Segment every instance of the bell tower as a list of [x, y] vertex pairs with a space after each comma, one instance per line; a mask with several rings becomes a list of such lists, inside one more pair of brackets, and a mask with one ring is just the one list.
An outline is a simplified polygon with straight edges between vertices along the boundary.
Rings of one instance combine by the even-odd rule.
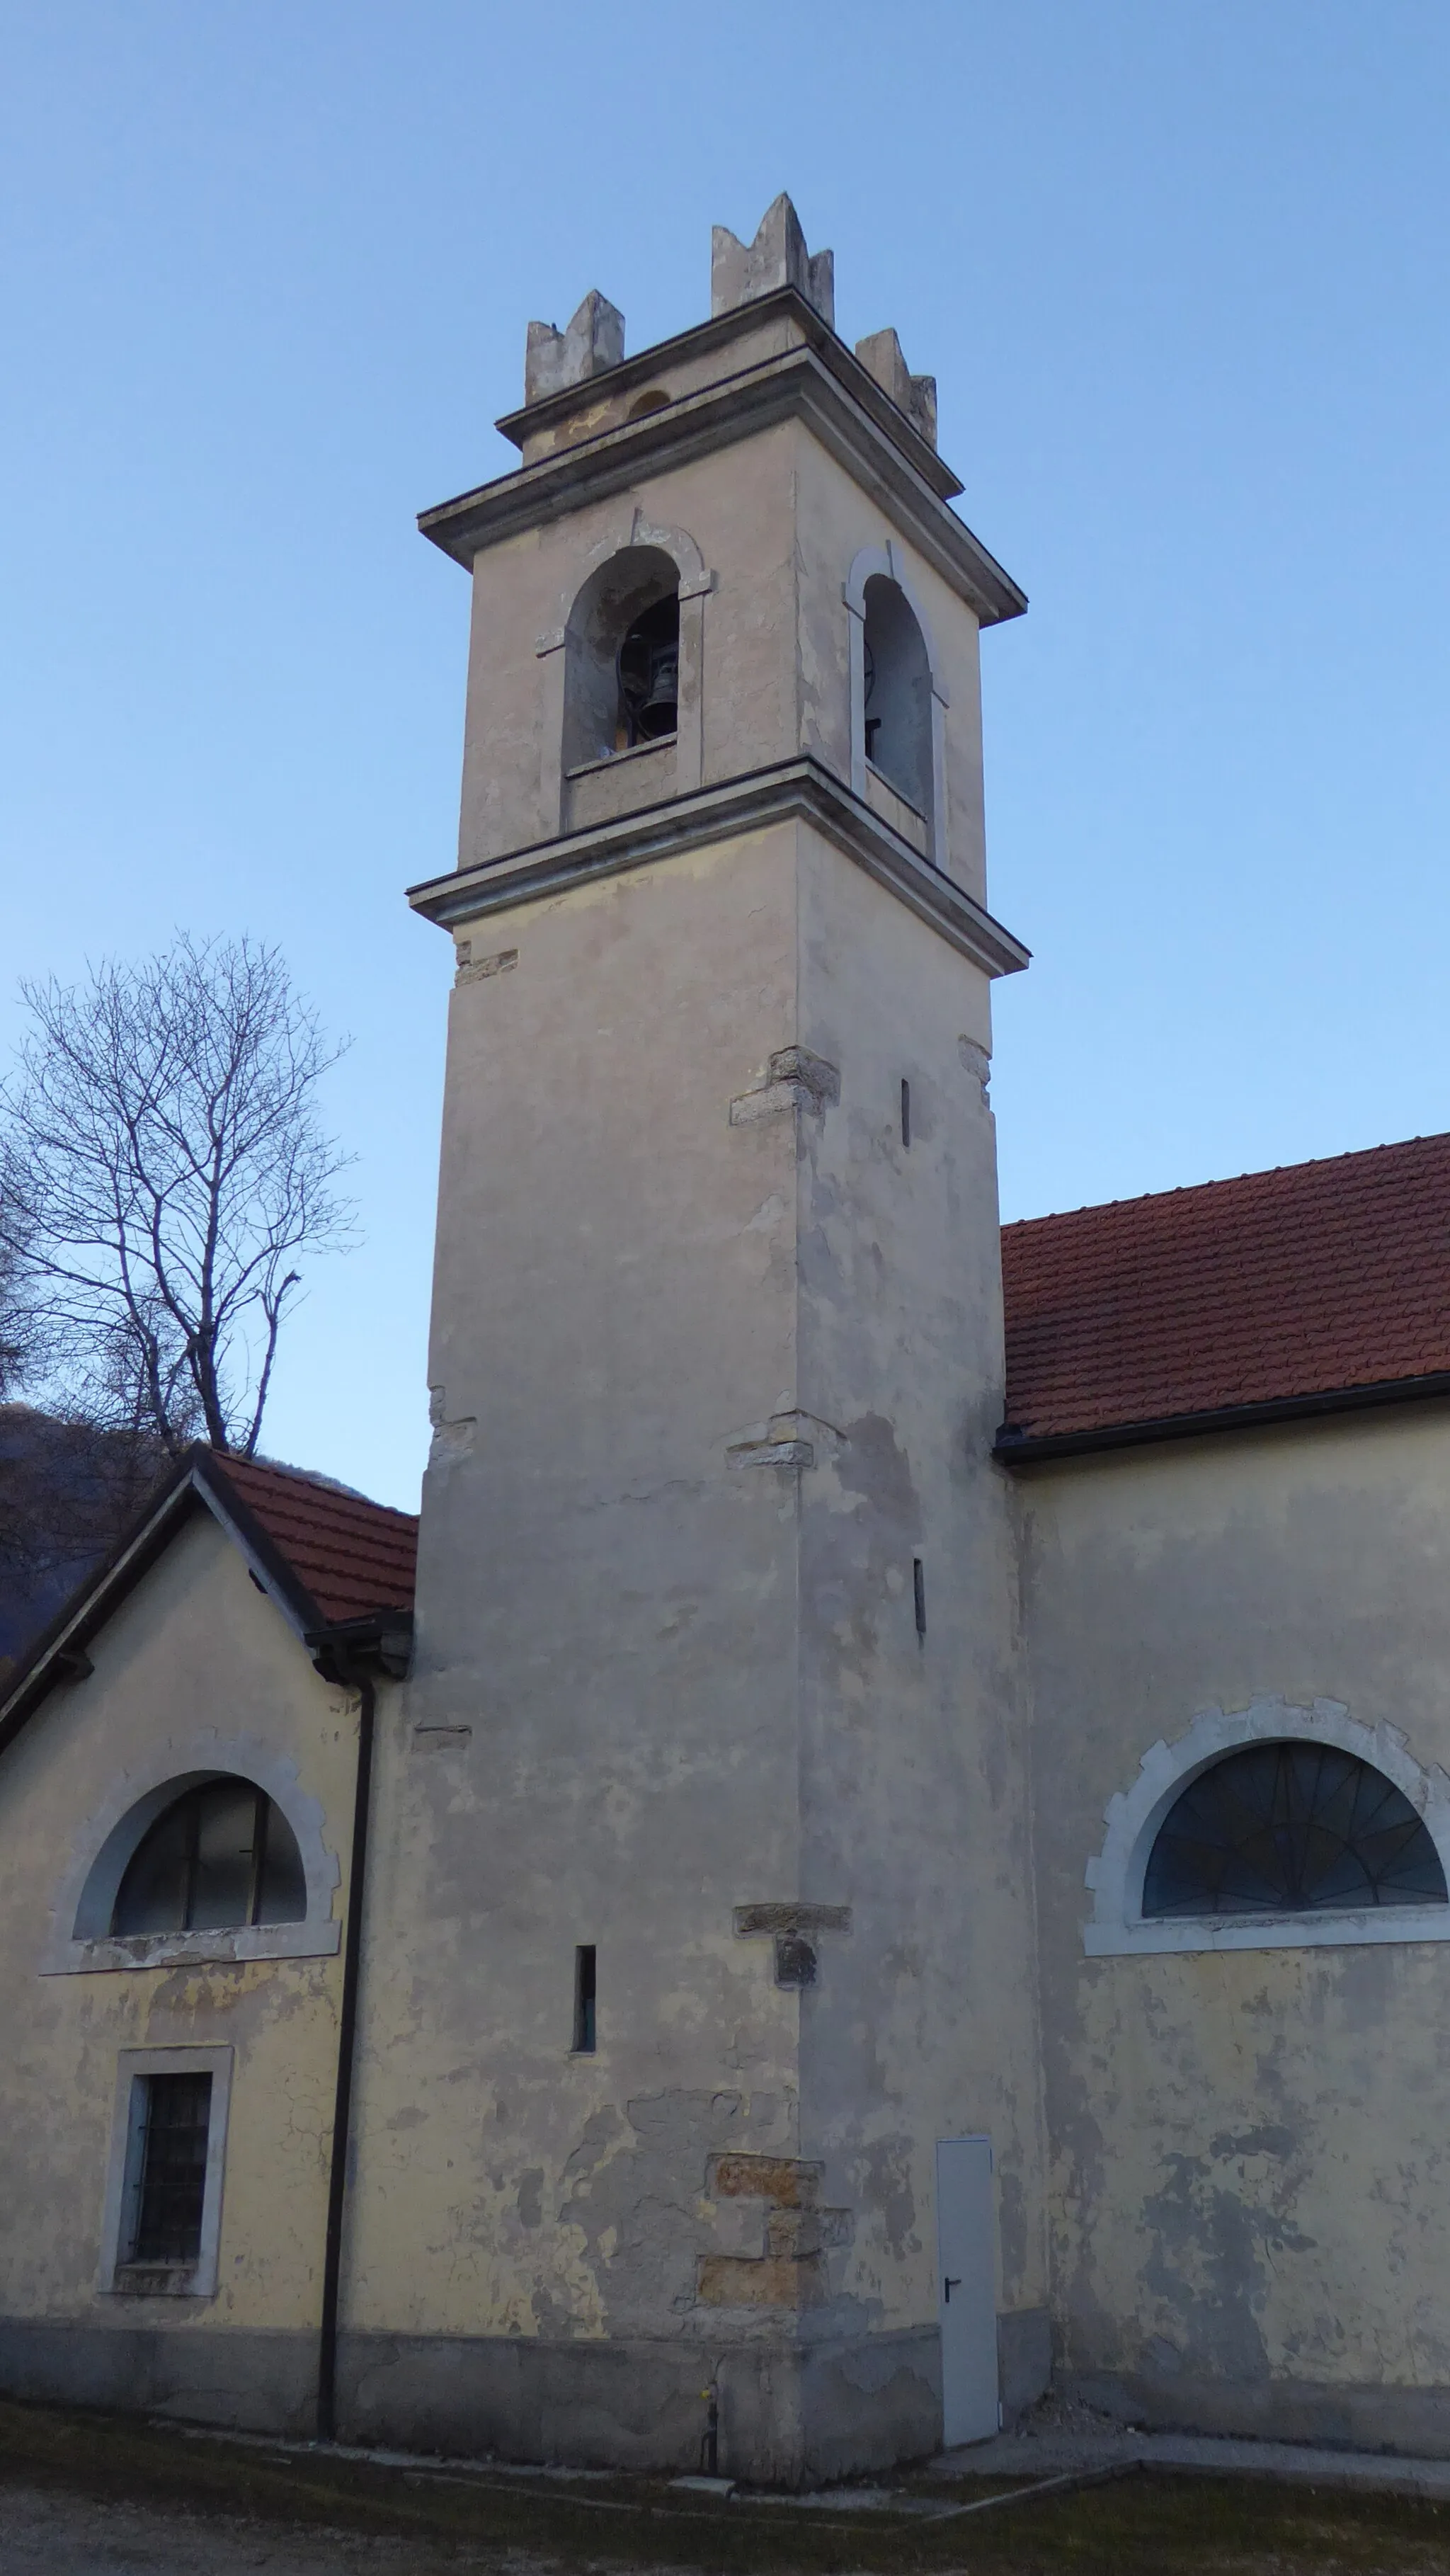
[[[530, 324], [517, 470], [424, 514], [422, 530], [473, 579], [459, 865], [409, 897], [455, 944], [430, 1367], [435, 1435], [423, 1506], [417, 1655], [403, 1733], [381, 1749], [342, 2382], [351, 2429], [521, 2457], [697, 2468], [712, 2425], [722, 2473], [797, 2483], [922, 2453], [1032, 2396], [1045, 2375], [1043, 2186], [1028, 1818], [1008, 1510], [990, 1446], [1002, 1409], [1001, 1301], [989, 1059], [989, 985], [1027, 955], [986, 909], [977, 637], [1026, 602], [949, 505], [961, 486], [937, 453], [935, 393], [886, 329], [850, 348], [834, 332], [831, 254], [811, 255], [784, 196], [749, 245], [715, 231], [709, 320], [631, 357], [618, 311], [591, 293], [565, 330]], [[949, 2318], [939, 2256], [938, 2145], [971, 2139], [985, 2173]]]

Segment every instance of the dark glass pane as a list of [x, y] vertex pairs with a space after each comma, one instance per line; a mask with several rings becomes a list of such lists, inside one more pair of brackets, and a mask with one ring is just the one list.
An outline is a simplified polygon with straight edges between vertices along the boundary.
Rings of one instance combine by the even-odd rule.
[[141, 2263], [190, 2262], [199, 2255], [212, 2078], [207, 2074], [154, 2075], [146, 2079], [147, 2097], [137, 2229], [129, 2259]]
[[1428, 1830], [1402, 1793], [1372, 1767], [1335, 1748], [1290, 1742], [1257, 1745], [1226, 1757], [1195, 1779], [1172, 1806], [1155, 1841], [1145, 1877], [1143, 1913], [1153, 1918], [1251, 1913], [1336, 1911], [1373, 1906], [1448, 1901], [1444, 1873]]
[[185, 1928], [195, 1817], [194, 1796], [188, 1795], [165, 1812], [144, 1836], [124, 1874], [113, 1911], [111, 1930], [118, 1935], [175, 1932]]
[[223, 1778], [189, 1790], [149, 1829], [125, 1872], [113, 1912], [112, 1931], [129, 1934], [241, 1928], [253, 1922], [276, 1923], [304, 1920], [306, 1911], [305, 1878], [295, 1837], [283, 1816], [251, 1782]]
[[255, 1868], [255, 1842], [258, 1814], [265, 1801], [250, 1783], [229, 1780], [215, 1783], [196, 1793], [198, 1802], [197, 1845], [192, 1903], [188, 1928], [203, 1929], [237, 1928], [252, 1920]]
[[292, 1828], [275, 1804], [265, 1801], [263, 1862], [259, 1877], [259, 1890], [255, 1921], [266, 1924], [301, 1922], [306, 1916], [306, 1887], [302, 1860]]

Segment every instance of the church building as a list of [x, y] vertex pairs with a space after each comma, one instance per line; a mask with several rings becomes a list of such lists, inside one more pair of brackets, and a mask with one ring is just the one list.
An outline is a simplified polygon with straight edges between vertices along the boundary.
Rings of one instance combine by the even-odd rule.
[[459, 863], [408, 898], [454, 945], [430, 1365], [433, 1442], [418, 1523], [293, 1469], [196, 1451], [38, 1643], [0, 1704], [0, 2386], [19, 2393], [347, 2441], [808, 2484], [990, 2435], [1055, 2386], [1134, 2423], [1450, 2451], [1450, 1183], [1450, 1136], [1000, 1228], [990, 1099], [991, 983], [1029, 961], [987, 905], [978, 638], [1027, 603], [956, 511], [930, 377], [913, 375], [890, 328], [849, 347], [834, 332], [832, 266], [779, 198], [750, 245], [715, 232], [709, 320], [631, 357], [618, 311], [591, 293], [565, 330], [530, 324], [516, 470], [425, 513], [421, 528], [473, 581]]

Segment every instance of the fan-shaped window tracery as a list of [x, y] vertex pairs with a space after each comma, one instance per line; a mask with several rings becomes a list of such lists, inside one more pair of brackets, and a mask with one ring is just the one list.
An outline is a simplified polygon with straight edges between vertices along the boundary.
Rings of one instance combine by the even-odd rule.
[[1293, 1740], [1259, 1742], [1225, 1756], [1198, 1773], [1170, 1808], [1153, 1842], [1144, 1877], [1142, 1912], [1144, 1919], [1317, 1913], [1447, 1903], [1445, 1872], [1426, 1824], [1402, 1791], [1373, 1766], [1334, 1746]]
[[274, 1802], [254, 1782], [223, 1776], [191, 1786], [156, 1818], [133, 1853], [118, 1887], [110, 1928], [113, 1935], [126, 1937], [301, 1922], [306, 1916], [306, 1883], [302, 1859], [293, 1829]]

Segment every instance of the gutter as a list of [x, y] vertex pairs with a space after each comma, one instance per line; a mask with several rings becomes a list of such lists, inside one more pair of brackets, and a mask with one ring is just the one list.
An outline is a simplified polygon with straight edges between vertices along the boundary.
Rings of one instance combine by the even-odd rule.
[[1016, 1468], [1062, 1459], [1232, 1431], [1241, 1431], [1450, 1396], [1450, 1370], [1418, 1376], [1191, 1413], [1040, 1435], [1024, 1433], [1005, 1423], [996, 1434], [992, 1455], [998, 1463]]
[[334, 2113], [330, 2153], [316, 2394], [316, 2438], [322, 2442], [336, 2439], [336, 2371], [343, 2235], [355, 2065], [365, 1886], [375, 1734], [377, 1674], [400, 1680], [406, 1672], [411, 1644], [411, 1613], [383, 1612], [309, 1632], [305, 1641], [324, 1680], [358, 1691], [359, 1726], [339, 2023]]

